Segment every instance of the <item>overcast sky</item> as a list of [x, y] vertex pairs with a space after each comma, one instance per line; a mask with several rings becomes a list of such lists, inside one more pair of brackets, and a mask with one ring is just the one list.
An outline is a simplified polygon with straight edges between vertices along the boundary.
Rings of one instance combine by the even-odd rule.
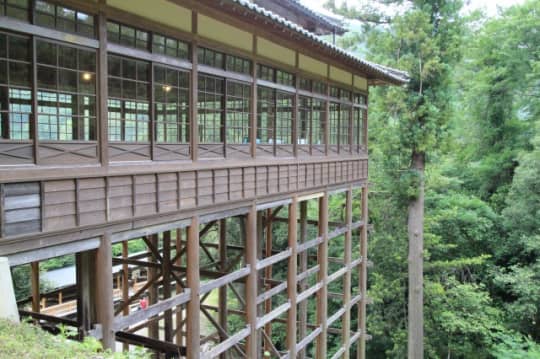
[[[465, 7], [465, 11], [468, 11], [478, 9], [484, 9], [489, 16], [493, 16], [497, 14], [497, 7], [507, 7], [515, 4], [519, 4], [524, 2], [524, 0], [465, 0], [465, 3], [469, 3]], [[322, 6], [326, 0], [300, 0], [303, 4], [307, 6], [316, 10], [324, 12]], [[359, 4], [365, 2], [369, 2], [369, 0], [335, 0], [338, 4], [342, 1], [346, 1], [349, 5], [353, 5]]]

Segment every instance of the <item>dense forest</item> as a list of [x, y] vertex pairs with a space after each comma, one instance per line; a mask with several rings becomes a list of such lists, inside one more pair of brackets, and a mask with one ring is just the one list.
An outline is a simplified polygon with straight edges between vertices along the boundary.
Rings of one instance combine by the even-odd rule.
[[[369, 275], [369, 296], [374, 300], [369, 309], [368, 331], [373, 337], [368, 346], [367, 358], [403, 358], [407, 356], [408, 306], [408, 224], [411, 205], [421, 197], [424, 202], [424, 352], [426, 358], [540, 358], [540, 0], [529, 0], [518, 6], [511, 7], [490, 18], [479, 12], [463, 15], [462, 1], [438, 0], [388, 1], [379, 2], [397, 10], [382, 12], [378, 6], [349, 7], [330, 1], [326, 4], [329, 9], [350, 19], [360, 20], [362, 24], [339, 39], [339, 44], [373, 61], [407, 71], [411, 81], [404, 87], [373, 88], [370, 92], [370, 221], [375, 225], [370, 237], [369, 250], [374, 266]], [[418, 167], [418, 157], [425, 167]]]

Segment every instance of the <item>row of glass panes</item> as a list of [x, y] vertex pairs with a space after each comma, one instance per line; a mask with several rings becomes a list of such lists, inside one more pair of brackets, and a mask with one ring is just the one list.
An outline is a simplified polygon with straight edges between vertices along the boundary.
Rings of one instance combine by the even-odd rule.
[[[90, 37], [95, 37], [95, 17], [86, 13], [63, 6], [40, 0], [33, 1], [29, 0], [0, 0], [0, 16], [6, 16], [29, 22], [33, 17], [33, 23], [37, 25]], [[34, 3], [34, 9], [30, 8]], [[31, 15], [33, 9], [34, 16]]]
[[[36, 56], [38, 120], [38, 138], [42, 140], [96, 140], [96, 51], [36, 39]], [[149, 142], [150, 110], [150, 74], [152, 67], [149, 62], [113, 55], [108, 56], [109, 123], [110, 141]], [[32, 72], [31, 38], [17, 35], [0, 34], [0, 65], [6, 71], [0, 71], [0, 111], [2, 115], [2, 139], [30, 140], [30, 117], [32, 110]], [[201, 142], [220, 143], [225, 139], [230, 143], [245, 143], [249, 141], [250, 85], [201, 74], [199, 78], [199, 130]], [[155, 64], [153, 68], [156, 130], [156, 140], [161, 142], [185, 143], [189, 141], [189, 72]], [[259, 107], [257, 141], [262, 143], [292, 144], [293, 95], [259, 86]], [[323, 117], [320, 113], [323, 109], [322, 101], [314, 101], [319, 115], [311, 115], [309, 142], [306, 133], [306, 120], [299, 130], [298, 143], [323, 144], [324, 124], [317, 124]], [[343, 127], [341, 133], [346, 134], [346, 121], [337, 127]]]
[[[189, 44], [179, 40], [159, 34], [146, 31], [115, 22], [109, 21], [107, 25], [108, 40], [122, 45], [151, 51], [160, 54], [183, 59], [189, 59]], [[41, 0], [35, 0], [34, 23], [38, 25], [91, 37], [95, 37], [95, 20], [93, 16], [80, 11]], [[246, 59], [201, 47], [198, 51], [198, 59], [199, 63], [214, 67], [245, 74], [251, 74], [251, 61]], [[32, 0], [0, 0], [0, 15], [10, 16], [29, 22]], [[258, 64], [257, 78], [288, 86], [295, 86], [295, 78], [294, 74], [268, 66]], [[366, 96], [358, 94], [352, 95], [350, 91], [332, 86], [330, 90], [330, 96], [342, 100], [351, 101], [355, 104], [366, 105]], [[299, 83], [300, 89], [326, 95], [326, 84], [320, 81], [300, 78]]]

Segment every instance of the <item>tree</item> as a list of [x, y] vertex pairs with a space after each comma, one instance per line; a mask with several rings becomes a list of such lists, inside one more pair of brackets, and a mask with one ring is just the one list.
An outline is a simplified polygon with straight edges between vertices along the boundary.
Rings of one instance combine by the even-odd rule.
[[[393, 118], [398, 118], [400, 130], [400, 153], [408, 158], [407, 170], [402, 172], [401, 183], [408, 210], [407, 223], [409, 243], [409, 279], [408, 322], [409, 330], [408, 349], [409, 358], [423, 358], [423, 284], [424, 218], [424, 178], [427, 158], [445, 134], [448, 120], [450, 116], [449, 95], [451, 69], [460, 58], [460, 41], [462, 37], [462, 21], [459, 16], [462, 1], [428, 0], [412, 0], [407, 2], [407, 12], [392, 18], [390, 28], [374, 32], [373, 41], [368, 42], [368, 47], [380, 62], [408, 71], [410, 80], [406, 87], [386, 90], [385, 102], [388, 108], [393, 109]], [[361, 19], [372, 18], [367, 16], [357, 16], [358, 11], [348, 11], [351, 14]], [[393, 3], [397, 5], [404, 1], [384, 1], [385, 4]]]

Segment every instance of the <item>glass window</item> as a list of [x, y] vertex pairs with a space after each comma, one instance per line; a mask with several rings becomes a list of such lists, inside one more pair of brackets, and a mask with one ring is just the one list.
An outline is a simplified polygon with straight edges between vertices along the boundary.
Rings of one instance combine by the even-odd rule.
[[38, 120], [38, 135], [40, 140], [70, 141], [75, 140], [83, 141], [96, 140], [96, 51], [52, 43], [39, 39], [36, 44], [37, 54], [37, 76], [38, 90], [37, 94], [38, 110], [37, 116]]
[[245, 74], [247, 75], [251, 75], [251, 61], [240, 57], [229, 55], [227, 55], [226, 66], [226, 70]]
[[338, 137], [339, 139], [339, 129], [340, 105], [337, 103], [330, 103], [329, 124], [329, 145], [337, 145], [339, 142]]
[[81, 34], [82, 36], [95, 37], [95, 20], [94, 16], [62, 6], [53, 4], [46, 1], [36, 0], [35, 7], [35, 23], [38, 25], [55, 29], [62, 31]]
[[205, 65], [222, 69], [224, 68], [224, 58], [225, 58], [224, 54], [207, 48], [198, 48], [198, 59], [199, 63]]
[[4, 34], [0, 33], [0, 134], [2, 139], [21, 140], [28, 140], [32, 138], [30, 130], [31, 128], [30, 124], [32, 109], [32, 93], [31, 88], [32, 82], [31, 73], [32, 75], [31, 64], [32, 57], [31, 52], [31, 42], [30, 38], [22, 36]]
[[358, 149], [364, 145], [364, 138], [363, 134], [364, 126], [364, 110], [360, 108], [356, 107], [353, 110], [353, 142], [354, 148]]
[[327, 85], [324, 83], [320, 81], [313, 81], [313, 92], [320, 94], [326, 95], [327, 91]]
[[263, 65], [259, 64], [258, 67], [258, 78], [268, 81], [275, 82], [275, 71], [273, 68]]
[[320, 100], [308, 97], [300, 96], [299, 99], [297, 129], [297, 143], [301, 145], [311, 144], [318, 145], [324, 144], [324, 122], [325, 102]]
[[154, 68], [154, 81], [156, 128], [156, 141], [166, 143], [188, 143], [190, 138], [189, 127], [189, 73], [157, 65]]
[[308, 79], [302, 78], [300, 78], [299, 83], [299, 88], [302, 90], [308, 91], [312, 91], [312, 81]]
[[339, 143], [341, 148], [349, 149], [350, 141], [350, 132], [351, 130], [350, 126], [351, 118], [351, 107], [342, 104], [340, 105], [339, 132]]
[[290, 86], [295, 86], [295, 76], [292, 74], [281, 70], [277, 70], [276, 73], [276, 82], [279, 84]]
[[233, 81], [227, 81], [227, 107], [226, 130], [226, 139], [227, 143], [233, 143], [237, 144], [244, 143], [249, 143], [250, 119], [250, 109], [251, 87], [250, 85]]
[[143, 31], [130, 26], [125, 25], [112, 22], [107, 22], [107, 37], [109, 41], [120, 44], [125, 46], [137, 48], [143, 50], [149, 50], [149, 34], [147, 31]]
[[268, 144], [274, 143], [274, 135], [275, 119], [276, 115], [275, 90], [262, 86], [258, 86], [257, 89], [258, 93], [257, 98], [258, 102], [257, 111], [258, 109], [257, 126], [257, 143]]
[[152, 43], [152, 52], [169, 56], [183, 59], [187, 59], [189, 54], [188, 49], [189, 49], [188, 44], [178, 40], [171, 38], [166, 37], [158, 34], [153, 34]]
[[225, 79], [204, 75], [199, 75], [198, 90], [198, 115], [199, 137], [200, 143], [223, 143], [224, 117], [224, 103]]
[[25, 21], [29, 21], [30, 7], [30, 0], [4, 0], [2, 6], [3, 15]]
[[275, 137], [276, 144], [292, 144], [292, 139], [294, 100], [294, 95], [278, 91], [276, 97], [276, 126]]
[[148, 88], [150, 84], [148, 80], [150, 68], [150, 64], [146, 62], [113, 55], [108, 55], [108, 63], [113, 65], [109, 67], [108, 88], [109, 95], [108, 104], [108, 114], [109, 136], [109, 141], [142, 142], [149, 142], [150, 110], [149, 106], [150, 94]]

